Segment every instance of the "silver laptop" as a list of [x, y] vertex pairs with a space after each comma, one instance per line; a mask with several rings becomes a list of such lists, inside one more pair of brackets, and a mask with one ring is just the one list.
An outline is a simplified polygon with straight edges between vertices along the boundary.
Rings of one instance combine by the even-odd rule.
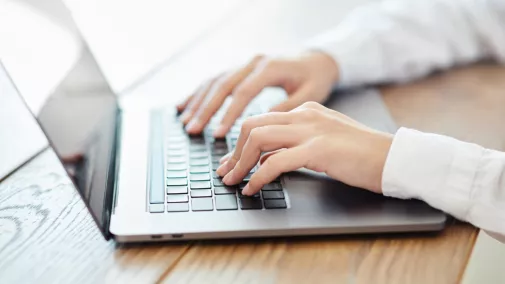
[[[211, 123], [202, 136], [190, 137], [184, 131], [173, 105], [156, 109], [122, 108], [118, 99], [105, 82], [98, 87], [85, 84], [78, 88], [69, 88], [69, 82], [76, 82], [83, 70], [93, 73], [93, 78], [103, 78], [100, 69], [88, 49], [84, 48], [82, 57], [47, 101], [36, 118], [62, 163], [105, 238], [123, 242], [173, 241], [197, 239], [237, 238], [335, 234], [430, 231], [442, 230], [447, 219], [444, 214], [419, 201], [390, 199], [361, 189], [353, 188], [325, 176], [304, 169], [285, 174], [263, 188], [257, 196], [250, 197], [242, 196], [240, 190], [247, 181], [235, 187], [224, 186], [215, 173], [220, 158], [234, 147], [240, 123], [249, 116], [260, 112], [273, 102], [264, 97], [255, 101], [224, 140], [214, 140], [210, 134], [213, 127]], [[363, 120], [375, 121], [375, 128], [387, 127], [388, 123], [382, 123], [365, 112]], [[2, 96], [20, 96], [13, 91]]]

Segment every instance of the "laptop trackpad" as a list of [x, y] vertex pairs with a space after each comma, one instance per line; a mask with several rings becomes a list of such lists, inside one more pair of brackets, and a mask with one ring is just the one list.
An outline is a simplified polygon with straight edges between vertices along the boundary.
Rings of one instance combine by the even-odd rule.
[[291, 204], [291, 208], [296, 211], [300, 210], [303, 211], [319, 212], [332, 218], [334, 213], [345, 214], [371, 215], [386, 211], [407, 212], [417, 211], [421, 205], [424, 209], [426, 206], [424, 203], [416, 200], [402, 200], [390, 198], [359, 188], [352, 187], [328, 177], [327, 175], [304, 169], [286, 174], [284, 180], [286, 190]]

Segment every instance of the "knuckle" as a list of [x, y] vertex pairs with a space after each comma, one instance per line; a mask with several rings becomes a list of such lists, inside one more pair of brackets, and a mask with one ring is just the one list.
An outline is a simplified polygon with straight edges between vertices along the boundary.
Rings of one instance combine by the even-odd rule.
[[263, 72], [268, 72], [266, 73], [273, 71], [271, 70], [275, 70], [279, 64], [279, 61], [275, 59], [267, 59], [269, 60], [264, 60], [263, 65], [262, 63], [262, 68]]
[[320, 104], [313, 101], [309, 101], [307, 102], [306, 102], [302, 105], [304, 108], [313, 109], [318, 109], [320, 106]]
[[252, 128], [253, 130], [254, 124], [254, 120], [251, 118], [247, 118], [242, 124], [241, 129], [241, 133], [248, 133]]
[[316, 110], [315, 109], [307, 108], [308, 109], [303, 109], [301, 112], [305, 119], [311, 120], [317, 118], [319, 114], [320, 113]]
[[246, 97], [253, 96], [253, 88], [251, 84], [240, 84], [234, 91], [234, 96], [241, 97]]
[[258, 54], [256, 55], [255, 55], [251, 61], [251, 62], [255, 64], [261, 61], [265, 58], [265, 55], [263, 54]]
[[277, 158], [276, 158], [274, 154], [273, 156], [268, 158], [263, 164], [264, 167], [270, 169], [276, 169], [280, 166]]
[[258, 144], [259, 140], [261, 140], [261, 128], [255, 128], [251, 130], [249, 136], [249, 140], [248, 138], [250, 144], [254, 145]]

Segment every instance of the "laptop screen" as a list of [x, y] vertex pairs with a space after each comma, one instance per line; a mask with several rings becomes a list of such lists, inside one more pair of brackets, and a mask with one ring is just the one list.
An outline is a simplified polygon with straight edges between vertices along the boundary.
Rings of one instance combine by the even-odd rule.
[[[115, 175], [115, 142], [116, 132], [119, 126], [118, 119], [118, 108], [116, 96], [111, 90], [93, 56], [87, 47], [83, 39], [77, 36], [81, 43], [76, 57], [67, 63], [69, 67], [57, 86], [49, 95], [41, 94], [45, 99], [35, 116], [51, 145], [64, 165], [68, 173], [104, 235], [108, 238], [108, 229]], [[69, 11], [65, 8], [59, 10], [67, 14], [67, 18], [71, 19]], [[9, 72], [9, 65], [6, 61], [5, 68]], [[75, 26], [68, 29], [76, 31]], [[51, 66], [46, 66], [50, 71]], [[0, 63], [0, 69], [4, 67]], [[53, 2], [62, 2], [57, 0]]]

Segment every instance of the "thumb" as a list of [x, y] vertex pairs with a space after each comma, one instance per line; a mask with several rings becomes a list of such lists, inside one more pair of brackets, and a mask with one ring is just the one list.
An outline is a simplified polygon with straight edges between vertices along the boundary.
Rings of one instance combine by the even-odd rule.
[[309, 95], [312, 89], [308, 86], [306, 86], [301, 88], [292, 94], [288, 96], [288, 99], [275, 106], [270, 109], [271, 112], [285, 112], [290, 111], [306, 102], [310, 96]]

